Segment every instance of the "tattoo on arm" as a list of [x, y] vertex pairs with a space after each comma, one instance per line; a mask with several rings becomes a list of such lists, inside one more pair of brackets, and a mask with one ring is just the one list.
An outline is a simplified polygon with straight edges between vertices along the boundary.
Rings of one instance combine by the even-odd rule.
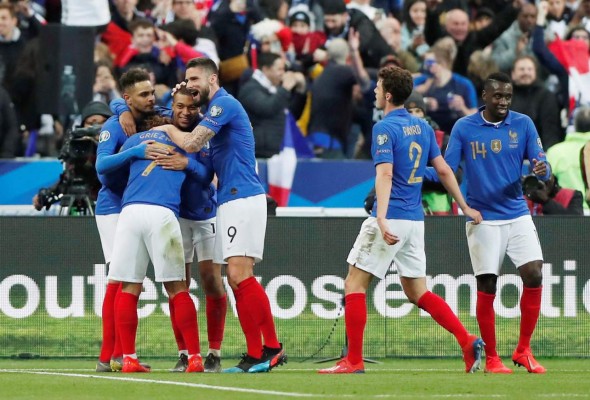
[[197, 152], [213, 137], [215, 133], [210, 129], [199, 125], [190, 133], [185, 135], [183, 145], [182, 147], [189, 152]]

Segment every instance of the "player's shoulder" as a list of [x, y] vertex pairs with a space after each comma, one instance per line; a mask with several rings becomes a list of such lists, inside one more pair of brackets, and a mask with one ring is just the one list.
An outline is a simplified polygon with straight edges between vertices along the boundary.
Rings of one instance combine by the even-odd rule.
[[99, 136], [99, 144], [109, 142], [117, 142], [125, 139], [125, 134], [119, 122], [118, 116], [112, 116], [102, 125], [101, 130]]
[[533, 124], [533, 122], [531, 118], [527, 115], [516, 111], [510, 110], [509, 117], [510, 115], [510, 123], [513, 124], [521, 123], [522, 124]]

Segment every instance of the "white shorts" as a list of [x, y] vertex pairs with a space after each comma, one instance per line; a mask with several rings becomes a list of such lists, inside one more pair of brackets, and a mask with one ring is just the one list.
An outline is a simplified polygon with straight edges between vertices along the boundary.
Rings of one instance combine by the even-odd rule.
[[383, 238], [375, 217], [369, 217], [363, 222], [360, 231], [347, 259], [348, 263], [377, 277], [383, 279], [394, 262], [400, 276], [411, 278], [426, 277], [426, 259], [424, 249], [424, 221], [398, 220], [394, 219], [388, 220], [389, 230], [401, 240], [394, 245], [388, 245]]
[[103, 215], [96, 215], [95, 218], [99, 234], [104, 257], [106, 263], [108, 264], [111, 260], [112, 253], [114, 245], [115, 235], [118, 220], [120, 213], [115, 214]]
[[142, 204], [132, 204], [123, 208], [117, 226], [114, 249], [108, 278], [117, 281], [136, 283], [141, 283], [145, 279], [148, 264], [151, 259], [154, 267], [156, 282], [179, 281], [185, 280], [184, 252], [182, 246], [182, 238], [178, 221], [174, 213], [169, 209], [161, 206]]
[[227, 258], [235, 256], [245, 256], [254, 258], [255, 262], [261, 261], [263, 256], [264, 245], [267, 217], [267, 203], [265, 194], [234, 200], [225, 203], [219, 206], [217, 212], [217, 230], [215, 238], [214, 263], [227, 264]]
[[466, 234], [472, 266], [475, 276], [486, 274], [500, 275], [501, 267], [506, 254], [516, 267], [519, 267], [529, 262], [544, 259], [535, 226], [530, 216], [525, 216], [508, 221], [504, 224], [488, 224], [482, 223], [478, 225], [466, 223]]
[[179, 218], [179, 222], [183, 241], [185, 263], [192, 263], [196, 252], [197, 260], [200, 261], [212, 260], [214, 248], [216, 227], [216, 219], [212, 218], [207, 220], [200, 221], [196, 221], [183, 218]]

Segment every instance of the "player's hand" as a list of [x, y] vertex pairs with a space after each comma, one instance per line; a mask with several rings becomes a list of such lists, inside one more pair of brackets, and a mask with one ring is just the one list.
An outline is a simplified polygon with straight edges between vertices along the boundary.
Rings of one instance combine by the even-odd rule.
[[37, 211], [41, 211], [41, 210], [43, 207], [39, 200], [39, 196], [37, 195], [35, 195], [32, 200], [32, 202], [34, 207]]
[[155, 160], [156, 164], [160, 166], [164, 169], [181, 171], [185, 169], [188, 165], [188, 158], [181, 154], [171, 150], [171, 153], [167, 155], [159, 155]]
[[473, 220], [471, 223], [475, 225], [480, 224], [483, 220], [481, 213], [477, 210], [468, 207], [463, 211], [465, 215]]
[[171, 152], [165, 147], [160, 145], [159, 143], [151, 140], [141, 143], [145, 145], [144, 155], [144, 159], [155, 160], [160, 156], [164, 156], [169, 154]]
[[390, 231], [386, 219], [377, 218], [377, 221], [383, 238], [385, 242], [389, 245], [394, 245], [399, 242], [399, 238]]
[[175, 86], [172, 90], [172, 96], [174, 96], [176, 92], [182, 88], [182, 87], [186, 87], [187, 83], [186, 81], [183, 81], [179, 83], [175, 85]]
[[119, 121], [122, 128], [125, 134], [129, 137], [136, 133], [136, 126], [135, 121], [131, 112], [129, 111], [124, 111], [119, 117]]
[[541, 161], [541, 162], [535, 159], [532, 160], [533, 166], [533, 172], [536, 176], [541, 177], [545, 177], [547, 173], [547, 166], [546, 162]]

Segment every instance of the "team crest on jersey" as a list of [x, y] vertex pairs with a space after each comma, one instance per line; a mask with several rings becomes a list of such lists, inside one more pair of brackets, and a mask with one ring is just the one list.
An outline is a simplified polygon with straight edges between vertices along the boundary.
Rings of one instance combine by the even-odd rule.
[[99, 136], [99, 143], [105, 142], [109, 140], [110, 138], [110, 132], [108, 131], [102, 131]]
[[502, 149], [502, 144], [501, 140], [492, 140], [491, 143], [491, 150], [495, 153], [499, 153]]
[[382, 134], [378, 135], [376, 140], [378, 145], [380, 145], [380, 146], [384, 144], [388, 141], [388, 138], [386, 134]]
[[509, 131], [509, 137], [510, 143], [518, 143], [518, 133], [514, 131], [510, 130]]
[[211, 117], [215, 117], [219, 116], [223, 112], [223, 108], [215, 105], [211, 107], [210, 112]]

